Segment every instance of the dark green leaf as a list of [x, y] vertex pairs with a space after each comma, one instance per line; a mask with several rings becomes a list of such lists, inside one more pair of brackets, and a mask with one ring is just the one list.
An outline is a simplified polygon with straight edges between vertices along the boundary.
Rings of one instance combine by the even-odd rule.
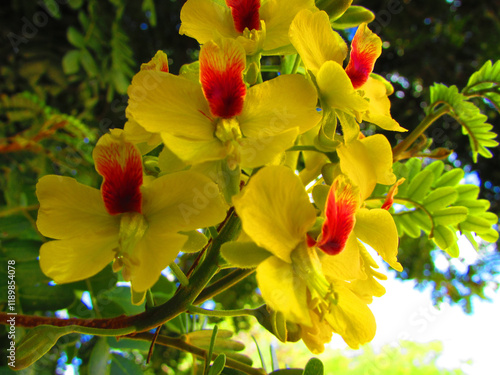
[[308, 362], [304, 370], [303, 375], [323, 375], [324, 373], [324, 367], [322, 361], [317, 358], [311, 358]]
[[80, 50], [69, 50], [64, 56], [62, 60], [62, 64], [64, 72], [67, 74], [73, 74], [78, 72], [80, 67], [80, 64], [81, 54]]
[[67, 31], [67, 37], [69, 42], [73, 45], [78, 48], [83, 48], [85, 45], [85, 39], [83, 35], [75, 28], [71, 26], [70, 26]]
[[363, 23], [369, 23], [375, 19], [375, 14], [369, 10], [361, 6], [350, 6], [341, 17], [337, 19], [331, 23], [334, 29], [346, 29], [350, 28], [355, 27]]
[[132, 356], [132, 359], [125, 358], [118, 354], [114, 353], [112, 354], [111, 371], [111, 375], [142, 375], [144, 372], [140, 365], [136, 364]]
[[225, 366], [226, 360], [226, 356], [222, 353], [217, 356], [209, 370], [208, 375], [220, 375], [223, 370]]
[[99, 337], [96, 344], [93, 348], [90, 356], [89, 363], [89, 374], [99, 374], [106, 375], [110, 373], [110, 367], [108, 363], [112, 356], [106, 337]]

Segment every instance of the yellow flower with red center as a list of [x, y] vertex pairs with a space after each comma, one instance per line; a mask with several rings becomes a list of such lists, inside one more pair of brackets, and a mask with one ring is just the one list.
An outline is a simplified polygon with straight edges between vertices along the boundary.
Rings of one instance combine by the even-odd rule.
[[86, 279], [96, 274], [112, 261], [114, 271], [121, 269], [124, 279], [131, 282], [133, 302], [137, 304], [143, 301], [146, 291], [153, 286], [158, 279], [162, 270], [172, 263], [187, 240], [187, 235], [181, 233], [217, 224], [225, 218], [225, 205], [215, 184], [203, 175], [189, 171], [166, 175], [144, 184], [141, 154], [135, 145], [125, 140], [122, 130], [114, 130], [100, 138], [93, 153], [97, 171], [104, 179], [100, 190], [80, 184], [73, 178], [51, 175], [42, 177], [37, 184], [36, 191], [40, 206], [36, 225], [42, 234], [56, 240], [43, 243], [40, 252], [40, 265], [43, 272], [57, 283], [66, 283]]
[[334, 110], [341, 123], [345, 141], [349, 142], [357, 138], [359, 133], [359, 123], [363, 120], [373, 123], [386, 130], [399, 131], [406, 131], [390, 116], [390, 103], [387, 97], [391, 92], [386, 86], [381, 77], [375, 78], [372, 73], [376, 59], [380, 56], [382, 43], [379, 37], [370, 31], [366, 24], [360, 24], [351, 44], [350, 59], [344, 70], [343, 63], [348, 53], [347, 45], [339, 34], [332, 30], [328, 16], [324, 11], [313, 13], [305, 9], [298, 13], [291, 25], [289, 33], [291, 42], [299, 53], [306, 68], [315, 78], [321, 99], [325, 105]]
[[142, 70], [135, 76], [129, 90], [129, 106], [126, 111], [141, 126], [149, 132], [160, 133], [164, 143], [171, 151], [188, 164], [197, 164], [225, 159], [232, 170], [238, 166], [254, 168], [268, 163], [293, 144], [298, 134], [306, 131], [316, 125], [321, 117], [316, 111], [317, 97], [315, 89], [305, 78], [299, 75], [280, 76], [260, 84], [247, 88], [243, 79], [246, 58], [244, 49], [235, 41], [230, 39], [221, 39], [217, 42], [210, 41], [204, 44], [200, 52], [200, 82], [160, 71]]
[[[393, 218], [387, 210], [363, 208], [363, 202], [370, 194], [376, 183], [393, 184], [396, 178], [392, 172], [392, 155], [389, 142], [381, 134], [339, 146], [340, 172], [329, 189], [325, 204], [315, 202], [324, 211], [324, 218], [319, 235], [315, 234], [316, 212], [299, 178], [288, 168], [281, 166], [265, 167], [257, 173], [239, 195], [233, 198], [236, 211], [241, 218], [243, 231], [259, 247], [268, 251], [268, 255], [257, 265], [257, 279], [263, 298], [271, 308], [282, 312], [286, 319], [302, 326], [304, 342], [315, 352], [322, 352], [325, 338], [329, 337], [323, 329], [316, 331], [315, 324], [319, 322], [333, 332], [340, 334], [349, 346], [355, 348], [371, 340], [375, 333], [375, 320], [367, 305], [373, 296], [381, 296], [384, 290], [374, 278], [385, 278], [371, 268], [378, 267], [364, 247], [363, 243], [375, 249], [387, 263], [400, 272], [403, 267], [397, 262], [398, 234]], [[359, 164], [367, 164], [362, 169]]]
[[211, 0], [188, 0], [184, 5], [181, 11], [181, 24], [180, 33], [195, 38], [200, 44], [204, 44], [220, 36], [234, 39], [244, 46], [247, 55], [262, 53], [266, 55], [276, 55], [294, 53], [294, 49], [290, 44], [288, 37], [288, 29], [295, 15], [302, 9], [317, 10], [314, 0], [227, 0], [223, 2]]

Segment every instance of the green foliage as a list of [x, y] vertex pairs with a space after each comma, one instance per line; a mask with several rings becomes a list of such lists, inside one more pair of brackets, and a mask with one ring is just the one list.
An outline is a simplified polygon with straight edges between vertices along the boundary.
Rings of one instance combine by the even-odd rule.
[[473, 160], [477, 162], [477, 154], [487, 158], [491, 158], [492, 154], [488, 148], [494, 147], [498, 146], [498, 142], [493, 139], [498, 135], [491, 131], [494, 127], [487, 123], [487, 116], [481, 113], [480, 109], [475, 105], [469, 101], [467, 97], [459, 92], [455, 85], [448, 87], [442, 84], [434, 84], [430, 90], [430, 100], [432, 104], [428, 112], [436, 111], [436, 106], [443, 105], [449, 106], [450, 111], [449, 114], [459, 122], [462, 127], [462, 133], [468, 136], [473, 156]]
[[500, 61], [496, 61], [493, 65], [491, 60], [489, 60], [476, 72], [472, 75], [463, 91], [463, 94], [469, 96], [478, 96], [486, 98], [495, 107], [498, 112], [500, 112]]
[[395, 201], [405, 207], [398, 210], [393, 214], [400, 236], [407, 235], [413, 238], [421, 237], [421, 231], [441, 249], [446, 251], [450, 256], [455, 257], [459, 255], [457, 232], [465, 234], [477, 249], [477, 245], [473, 238], [474, 233], [487, 242], [495, 242], [498, 238], [498, 232], [491, 227], [499, 221], [496, 215], [487, 211], [490, 205], [489, 201], [482, 199], [477, 199], [479, 189], [473, 185], [463, 184], [459, 185], [464, 176], [463, 169], [455, 169], [445, 170], [445, 164], [441, 161], [436, 161], [424, 167], [420, 159], [414, 158], [404, 163], [395, 163], [394, 169], [397, 176], [406, 178], [404, 183], [399, 186]]

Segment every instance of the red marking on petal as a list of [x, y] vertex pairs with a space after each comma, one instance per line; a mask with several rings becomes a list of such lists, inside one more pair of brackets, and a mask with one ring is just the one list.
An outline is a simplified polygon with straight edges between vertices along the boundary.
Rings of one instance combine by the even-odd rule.
[[168, 62], [168, 58], [166, 54], [162, 51], [158, 51], [152, 59], [147, 63], [143, 63], [141, 66], [141, 70], [147, 70], [160, 71], [168, 73], [169, 71]]
[[346, 68], [346, 72], [350, 79], [355, 89], [359, 88], [366, 83], [372, 71], [376, 60], [381, 55], [381, 40], [377, 35], [371, 32], [365, 24], [358, 27], [358, 29], [351, 43], [350, 59]]
[[259, 0], [226, 0], [226, 5], [230, 8], [235, 28], [239, 33], [243, 33], [246, 27], [250, 30], [259, 30], [260, 26], [260, 21], [259, 10], [261, 5]]
[[354, 227], [355, 223], [355, 215], [358, 205], [357, 195], [350, 183], [341, 178], [337, 178], [330, 190], [325, 207], [325, 214], [326, 218], [323, 224], [322, 233], [316, 246], [329, 255], [335, 255], [340, 253], [344, 248], [348, 238]]
[[106, 208], [109, 214], [114, 215], [126, 212], [136, 212], [141, 213], [142, 209], [142, 195], [140, 188], [143, 182], [143, 176], [142, 161], [140, 153], [133, 144], [123, 141], [112, 140], [109, 142], [105, 142], [101, 145], [97, 145], [94, 151], [94, 159], [97, 171], [104, 179], [101, 188], [102, 197]]
[[307, 246], [310, 247], [314, 247], [316, 244], [317, 243], [315, 239], [314, 239], [308, 234], [306, 235], [307, 241]]
[[212, 42], [206, 43], [201, 49], [199, 58], [200, 64], [200, 79], [205, 97], [209, 104], [210, 110], [213, 116], [225, 118], [230, 118], [239, 115], [243, 109], [244, 99], [246, 95], [246, 87], [243, 78], [243, 71], [245, 68], [245, 53], [242, 47], [234, 42], [224, 41], [220, 46]]
[[381, 207], [382, 209], [389, 210], [392, 206], [394, 202], [394, 198], [395, 196], [398, 192], [398, 186], [402, 184], [405, 180], [404, 178], [401, 178], [391, 187], [382, 206]]

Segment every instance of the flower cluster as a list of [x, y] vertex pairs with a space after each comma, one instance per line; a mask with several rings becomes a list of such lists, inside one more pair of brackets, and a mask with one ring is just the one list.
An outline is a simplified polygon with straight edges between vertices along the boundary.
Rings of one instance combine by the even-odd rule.
[[[186, 243], [189, 232], [221, 223], [232, 205], [242, 223], [242, 234], [222, 247], [222, 255], [235, 266], [256, 267], [259, 289], [269, 309], [281, 312], [287, 321], [299, 327], [301, 338], [313, 352], [321, 352], [335, 331], [353, 348], [370, 341], [375, 335], [375, 320], [367, 304], [385, 292], [377, 280], [385, 278], [365, 246], [373, 248], [394, 270], [403, 270], [397, 260], [398, 234], [387, 201], [383, 208], [367, 208], [365, 202], [377, 184], [398, 186], [392, 170], [392, 150], [384, 135], [364, 136], [361, 130], [367, 121], [385, 130], [406, 131], [390, 116], [390, 85], [371, 71], [381, 51], [381, 40], [364, 24], [360, 24], [349, 48], [341, 35], [332, 29], [329, 14], [316, 8], [314, 1], [254, 0], [188, 0], [181, 11], [181, 33], [195, 38], [201, 45], [198, 61], [183, 67], [178, 75], [169, 72], [167, 56], [161, 51], [135, 75], [129, 90], [128, 121], [123, 130], [114, 130], [100, 138], [93, 153], [96, 169], [103, 179], [100, 190], [82, 185], [70, 177], [44, 176], [36, 186], [40, 207], [37, 225], [42, 234], [55, 240], [45, 243], [40, 250], [41, 270], [59, 284], [90, 278], [110, 263], [131, 285], [133, 303], [140, 304], [165, 267], [173, 262]], [[162, 146], [153, 175], [145, 174], [142, 156]], [[275, 74], [263, 75], [265, 57], [281, 60]], [[312, 195], [304, 186], [313, 180]]]

